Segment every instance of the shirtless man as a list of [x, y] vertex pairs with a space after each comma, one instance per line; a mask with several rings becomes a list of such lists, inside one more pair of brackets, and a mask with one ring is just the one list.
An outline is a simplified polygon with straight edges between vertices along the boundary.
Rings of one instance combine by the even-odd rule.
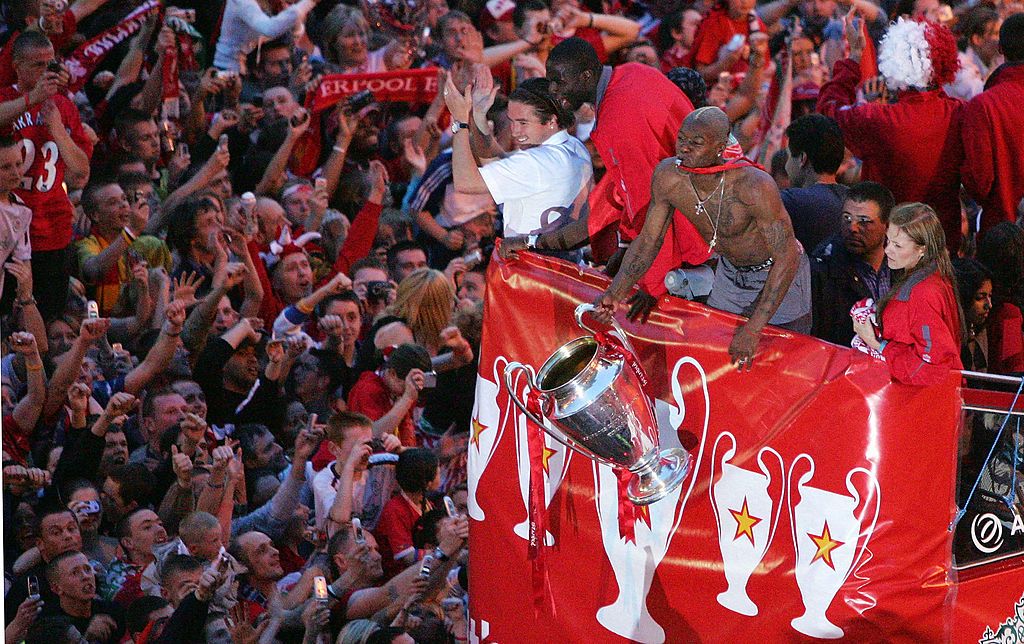
[[688, 115], [678, 133], [677, 157], [660, 161], [652, 177], [651, 203], [643, 229], [627, 251], [621, 269], [606, 292], [597, 299], [595, 316], [606, 323], [654, 258], [669, 230], [675, 208], [688, 218], [720, 257], [708, 305], [748, 317], [748, 321], [737, 329], [729, 348], [731, 359], [741, 370], [750, 368], [763, 327], [770, 323], [806, 333], [810, 328], [810, 281], [808, 260], [798, 245], [775, 183], [768, 174], [747, 164], [737, 163], [736, 167], [707, 173], [687, 173], [683, 168], [707, 168], [723, 165], [722, 154], [728, 143], [729, 121], [725, 113], [715, 107], [705, 107]]

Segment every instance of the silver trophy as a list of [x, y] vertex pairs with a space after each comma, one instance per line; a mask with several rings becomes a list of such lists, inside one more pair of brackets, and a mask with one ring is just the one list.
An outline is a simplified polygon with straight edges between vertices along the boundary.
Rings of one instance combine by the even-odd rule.
[[[633, 475], [627, 486], [627, 496], [636, 505], [646, 505], [656, 502], [677, 488], [687, 478], [692, 462], [690, 454], [683, 448], [661, 449], [653, 403], [641, 386], [647, 379], [624, 332], [613, 323], [618, 338], [592, 330], [583, 321], [583, 316], [594, 309], [591, 304], [582, 304], [574, 311], [577, 324], [591, 334], [574, 339], [557, 349], [544, 363], [534, 381], [529, 368], [519, 362], [510, 362], [504, 370], [505, 384], [515, 405], [530, 419], [558, 441], [595, 461], [630, 471]], [[520, 398], [514, 385], [515, 373], [525, 371], [530, 405]]]

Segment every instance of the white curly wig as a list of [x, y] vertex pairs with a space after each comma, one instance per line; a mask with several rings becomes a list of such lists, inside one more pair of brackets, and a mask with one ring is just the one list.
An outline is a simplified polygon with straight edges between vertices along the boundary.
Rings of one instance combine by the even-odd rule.
[[893, 90], [905, 90], [911, 88], [923, 89], [930, 85], [932, 76], [932, 65], [930, 46], [925, 36], [926, 30], [924, 23], [901, 18], [890, 26], [879, 47], [878, 54], [878, 69], [885, 79], [887, 86]]
[[948, 28], [938, 23], [925, 20], [908, 20], [901, 17], [890, 28], [878, 47], [878, 69], [885, 79], [887, 85], [891, 90], [924, 89], [952, 82], [959, 67], [955, 38]]

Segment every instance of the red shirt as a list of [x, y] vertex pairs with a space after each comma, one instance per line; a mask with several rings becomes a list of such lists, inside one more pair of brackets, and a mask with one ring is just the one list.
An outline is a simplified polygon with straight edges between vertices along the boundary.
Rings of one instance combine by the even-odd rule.
[[[350, 393], [347, 401], [349, 410], [355, 412], [363, 413], [373, 421], [378, 420], [386, 415], [393, 407], [394, 402], [383, 379], [373, 371], [365, 371], [360, 376]], [[417, 446], [411, 411], [399, 422], [398, 436], [402, 444], [409, 447]]]
[[915, 274], [904, 283], [888, 302], [883, 312], [882, 335], [886, 341], [882, 351], [893, 378], [900, 383], [918, 385], [937, 384], [943, 380], [951, 369], [962, 369], [960, 350], [957, 302], [951, 285], [933, 269]]
[[[650, 187], [654, 168], [661, 160], [675, 155], [675, 143], [679, 127], [693, 108], [688, 98], [657, 69], [637, 63], [627, 63], [614, 68], [608, 85], [597, 107], [597, 124], [590, 136], [606, 169], [605, 174], [595, 188], [590, 199], [589, 231], [592, 237], [607, 227], [617, 225], [623, 241], [633, 241], [643, 227], [651, 198]], [[700, 264], [708, 258], [707, 245], [690, 223], [683, 218], [683, 223], [673, 224], [674, 234], [667, 236], [652, 266], [639, 283], [644, 290], [656, 297], [666, 292], [663, 282], [665, 273], [683, 263]]]
[[[31, 106], [2, 133], [12, 135], [21, 143], [23, 158], [28, 165], [28, 171], [24, 174], [21, 185], [14, 193], [33, 211], [30, 234], [33, 251], [46, 251], [63, 249], [71, 242], [73, 208], [63, 185], [66, 165], [40, 114], [42, 104]], [[58, 95], [52, 98], [60, 113], [61, 119], [74, 142], [91, 158], [93, 147], [82, 126], [77, 109], [71, 101], [64, 96]], [[24, 96], [15, 86], [0, 89], [0, 103]]]
[[420, 508], [414, 507], [403, 494], [398, 494], [389, 500], [383, 509], [377, 527], [373, 533], [378, 543], [378, 549], [381, 554], [385, 577], [389, 578], [401, 571], [401, 566], [395, 562], [394, 555], [412, 546], [412, 529], [415, 522], [421, 515]]
[[[719, 53], [722, 47], [728, 43], [737, 34], [746, 37], [750, 34], [750, 17], [744, 16], [739, 19], [732, 19], [724, 8], [716, 7], [702, 20], [696, 31], [690, 52], [689, 66], [695, 69], [699, 66], [706, 66], [714, 63], [720, 58]], [[745, 73], [749, 66], [748, 60], [740, 58], [728, 71], [734, 73]], [[766, 31], [766, 26], [758, 17], [757, 22], [761, 31]]]
[[1022, 328], [1024, 317], [1018, 307], [1009, 303], [1003, 303], [993, 309], [987, 320], [987, 329], [989, 356], [989, 372], [1001, 374], [1024, 371], [1024, 334]]
[[822, 87], [817, 104], [819, 112], [836, 120], [842, 129], [845, 145], [863, 162], [862, 178], [886, 185], [893, 192], [896, 202], [924, 202], [934, 209], [942, 223], [951, 255], [959, 249], [961, 216], [959, 199], [960, 167], [964, 157], [960, 134], [960, 119], [964, 103], [947, 95], [942, 89], [922, 92], [903, 92], [895, 104], [872, 104], [854, 105], [861, 72], [859, 64], [849, 59], [836, 61], [832, 79]]
[[1003, 221], [1015, 222], [1017, 205], [1024, 196], [1024, 107], [1024, 63], [999, 67], [988, 80], [985, 91], [966, 104], [962, 113], [962, 136], [965, 158], [962, 167], [962, 179], [969, 192], [976, 197], [983, 208], [981, 226], [982, 232]]

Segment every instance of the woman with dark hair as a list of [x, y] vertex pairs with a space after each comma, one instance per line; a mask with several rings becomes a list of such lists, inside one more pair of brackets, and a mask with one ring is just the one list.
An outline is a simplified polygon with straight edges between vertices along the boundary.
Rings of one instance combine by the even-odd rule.
[[960, 357], [960, 338], [964, 336], [960, 307], [955, 294], [956, 281], [941, 224], [933, 209], [923, 203], [905, 203], [894, 208], [890, 214], [885, 253], [890, 270], [904, 269], [904, 274], [878, 304], [877, 318], [881, 323], [880, 336], [876, 336], [872, 323], [854, 318], [854, 330], [867, 346], [880, 352], [888, 365], [893, 379], [904, 384], [925, 385], [941, 383], [951, 369], [963, 369]]
[[967, 258], [955, 258], [952, 263], [956, 275], [959, 299], [965, 318], [966, 333], [963, 339], [961, 349], [961, 359], [966, 370], [982, 372], [989, 372], [989, 347], [986, 325], [992, 306], [993, 283], [991, 273], [978, 260]]
[[427, 495], [440, 486], [439, 458], [429, 449], [414, 448], [401, 451], [395, 471], [399, 492], [389, 500], [382, 511], [375, 533], [386, 576], [391, 576], [416, 559], [412, 531], [417, 520], [431, 509]]
[[[573, 123], [573, 114], [551, 96], [545, 77], [526, 80], [509, 96], [508, 114], [513, 141], [518, 150], [500, 159], [481, 159], [482, 167], [478, 165], [470, 146], [468, 129], [471, 115], [479, 131], [488, 132], [486, 114], [498, 90], [482, 86], [468, 86], [464, 94], [459, 92], [450, 76], [445, 91], [445, 99], [453, 118], [453, 142], [452, 171], [456, 191], [468, 194], [489, 194], [496, 204], [503, 204], [504, 236], [528, 235], [532, 243], [542, 233], [553, 231], [579, 218], [592, 184], [592, 166], [589, 153], [582, 143], [566, 131]], [[478, 75], [478, 83], [486, 84], [490, 75]]]
[[992, 311], [988, 317], [987, 331], [989, 347], [989, 371], [993, 373], [1015, 373], [1024, 371], [1024, 338], [1021, 294], [1024, 283], [1024, 232], [1013, 223], [1003, 222], [986, 231], [979, 241], [976, 256], [992, 275]]

